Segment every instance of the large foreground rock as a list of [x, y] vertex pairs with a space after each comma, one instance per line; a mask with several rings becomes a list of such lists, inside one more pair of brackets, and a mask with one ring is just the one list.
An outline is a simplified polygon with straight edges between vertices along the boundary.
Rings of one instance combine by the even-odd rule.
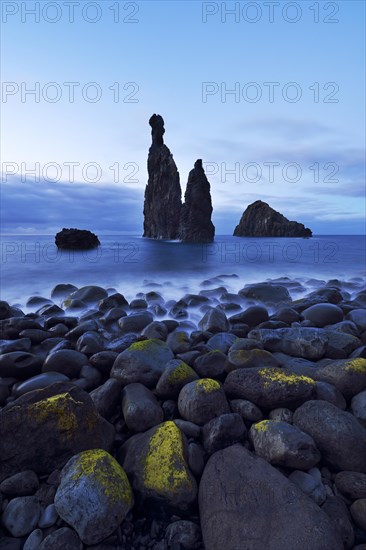
[[255, 456], [239, 444], [217, 452], [209, 459], [202, 476], [199, 489], [199, 504], [201, 524], [204, 545], [207, 550], [257, 550], [261, 549], [274, 550], [343, 550], [343, 543], [327, 515], [321, 511], [316, 504], [276, 469], [262, 459]]
[[55, 239], [55, 243], [58, 248], [68, 250], [84, 250], [97, 248], [100, 244], [98, 237], [93, 233], [87, 230], [82, 230], [74, 228], [69, 229], [63, 228], [60, 232], [56, 234]]
[[91, 398], [86, 392], [68, 383], [56, 383], [44, 389], [29, 392], [8, 405], [0, 411], [0, 482], [11, 475], [23, 470], [32, 469], [38, 474], [47, 474], [58, 468], [62, 467], [73, 455], [81, 451], [98, 447], [107, 450], [111, 448], [114, 437], [114, 427], [105, 420], [99, 416]]
[[294, 414], [293, 423], [303, 431], [311, 436], [315, 442], [322, 455], [323, 460], [332, 468], [336, 470], [347, 470], [357, 472], [366, 472], [366, 430], [356, 419], [351, 413], [342, 411], [334, 405], [326, 401], [318, 400], [310, 400], [297, 409]]
[[210, 191], [210, 185], [205, 174], [202, 164], [202, 160], [200, 158], [195, 162], [194, 169], [190, 171], [185, 196], [185, 202], [182, 208], [181, 215], [181, 232], [180, 237], [183, 242], [211, 242], [214, 240], [215, 228], [211, 220], [212, 210], [212, 205]]
[[182, 205], [181, 200], [181, 190], [178, 171], [172, 155], [168, 147], [164, 144], [163, 137], [165, 131], [163, 118], [159, 115], [154, 114], [150, 119], [149, 123], [152, 128], [152, 144], [149, 150], [148, 161], [148, 183], [145, 190], [144, 211], [144, 232], [143, 236], [156, 239], [179, 239], [179, 223]]
[[179, 510], [187, 510], [197, 497], [197, 487], [196, 482], [186, 463], [187, 451], [187, 442], [185, 437], [173, 421], [167, 421], [143, 433], [132, 436], [123, 446], [119, 454], [118, 459], [127, 473], [137, 494], [142, 502], [149, 502]]
[[61, 477], [61, 482], [57, 490], [55, 498], [55, 506], [60, 517], [75, 529], [83, 542], [89, 545], [96, 544], [111, 535], [123, 520], [129, 511], [133, 507], [134, 501], [132, 490], [125, 472], [114, 458], [102, 449], [85, 451], [71, 458], [62, 470]]
[[311, 237], [313, 232], [302, 224], [295, 221], [291, 221], [262, 201], [258, 200], [248, 206], [244, 212], [239, 223], [236, 227], [233, 236], [244, 237]]

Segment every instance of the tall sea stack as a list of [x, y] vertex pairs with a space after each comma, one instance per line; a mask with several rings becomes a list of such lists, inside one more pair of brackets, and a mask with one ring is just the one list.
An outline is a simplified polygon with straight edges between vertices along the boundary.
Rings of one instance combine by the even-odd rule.
[[276, 211], [263, 201], [258, 200], [247, 207], [243, 214], [239, 223], [236, 227], [233, 234], [234, 236], [245, 237], [312, 237], [312, 231], [301, 223], [289, 220], [280, 213]]
[[163, 118], [159, 115], [154, 114], [150, 119], [149, 123], [152, 129], [152, 144], [149, 150], [148, 161], [148, 183], [145, 190], [144, 211], [144, 237], [172, 240], [178, 239], [180, 233], [179, 222], [181, 215], [182, 204], [181, 199], [181, 190], [178, 171], [172, 155], [169, 149], [164, 143], [163, 136], [165, 132]]
[[210, 185], [205, 174], [202, 164], [202, 160], [199, 159], [195, 162], [194, 169], [190, 171], [185, 194], [185, 202], [182, 208], [181, 215], [181, 228], [180, 239], [185, 242], [198, 242], [203, 243], [214, 241], [215, 227], [211, 221], [212, 209], [213, 211], [210, 192]]

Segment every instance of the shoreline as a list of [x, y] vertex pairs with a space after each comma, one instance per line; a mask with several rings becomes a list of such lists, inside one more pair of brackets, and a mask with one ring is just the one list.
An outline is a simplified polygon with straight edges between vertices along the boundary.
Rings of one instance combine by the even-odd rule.
[[[138, 289], [134, 299], [101, 287], [58, 284], [49, 297], [32, 296], [27, 306], [27, 313], [2, 301], [0, 308], [0, 438], [3, 458], [0, 462], [0, 506], [3, 511], [0, 541], [21, 548], [25, 542], [39, 541], [40, 550], [51, 544], [76, 548], [157, 550], [218, 548], [221, 532], [231, 532], [226, 548], [233, 549], [252, 532], [256, 534], [249, 548], [265, 547], [269, 540], [288, 540], [286, 548], [293, 548], [295, 532], [301, 533], [304, 548], [351, 548], [366, 543], [366, 527], [361, 516], [366, 494], [366, 294], [360, 278], [346, 281], [306, 281], [284, 278], [244, 285], [238, 292], [230, 292], [230, 281], [241, 282], [237, 276], [218, 276], [202, 282], [197, 294], [182, 291], [178, 300], [169, 300], [169, 288], [155, 285]], [[293, 514], [291, 525], [280, 521], [290, 503]], [[221, 486], [217, 486], [213, 472], [221, 471]], [[322, 523], [322, 539], [313, 534]], [[250, 503], [251, 513], [244, 512], [243, 503]], [[114, 497], [111, 483], [121, 491]], [[230, 496], [233, 487], [239, 487], [234, 497]], [[239, 460], [236, 470], [228, 467]], [[96, 472], [105, 471], [103, 479]], [[248, 463], [248, 470], [239, 466]]]

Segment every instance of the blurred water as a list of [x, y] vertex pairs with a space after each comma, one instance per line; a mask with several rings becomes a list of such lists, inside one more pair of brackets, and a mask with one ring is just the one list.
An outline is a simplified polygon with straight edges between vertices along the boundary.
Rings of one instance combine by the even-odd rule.
[[246, 284], [285, 276], [303, 281], [312, 278], [327, 280], [335, 278], [346, 280], [365, 276], [365, 236], [319, 236], [308, 239], [275, 239], [241, 238], [229, 236], [217, 236], [214, 244], [208, 245], [158, 241], [136, 237], [111, 236], [100, 236], [101, 246], [98, 250], [80, 252], [58, 251], [51, 236], [2, 236], [1, 241], [1, 299], [24, 305], [28, 297], [37, 294], [48, 297], [54, 285], [58, 283], [71, 283], [77, 286], [92, 284], [114, 288], [121, 292], [129, 299], [135, 297], [137, 292], [146, 290], [148, 283], [164, 284], [161, 291], [166, 299], [182, 297], [182, 292], [199, 292], [203, 280], [224, 274], [237, 274], [240, 278], [226, 278], [225, 285], [229, 291], [237, 291]]

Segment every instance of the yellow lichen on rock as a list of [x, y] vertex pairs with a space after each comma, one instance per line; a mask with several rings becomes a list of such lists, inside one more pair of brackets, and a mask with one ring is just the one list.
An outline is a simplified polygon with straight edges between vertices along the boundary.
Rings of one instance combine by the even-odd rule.
[[37, 402], [29, 406], [29, 414], [38, 422], [43, 422], [54, 419], [57, 427], [61, 431], [71, 432], [77, 429], [78, 423], [74, 410], [77, 405], [83, 405], [83, 403], [75, 400], [73, 398], [68, 392], [52, 396]]
[[261, 368], [258, 372], [263, 380], [265, 386], [271, 385], [273, 382], [284, 383], [282, 384], [293, 385], [304, 383], [313, 386], [315, 385], [315, 381], [311, 378], [303, 375], [298, 375], [293, 373], [287, 372], [281, 372], [277, 369], [267, 368]]
[[128, 347], [126, 351], [136, 351], [149, 352], [152, 345], [158, 344], [162, 344], [161, 340], [155, 339], [147, 339], [149, 340], [144, 340], [136, 342], [132, 344]]
[[185, 464], [182, 435], [180, 430], [173, 421], [168, 421], [158, 426], [154, 434], [150, 439], [148, 452], [144, 462], [144, 486], [162, 495], [169, 495], [177, 490], [191, 487], [193, 483], [192, 479]]
[[357, 359], [353, 359], [348, 362], [347, 363], [345, 369], [347, 371], [353, 372], [361, 374], [366, 374], [366, 359], [364, 358], [355, 358]]
[[221, 387], [219, 383], [215, 380], [209, 378], [205, 378], [197, 381], [196, 384], [197, 388], [205, 392], [206, 393], [208, 393], [220, 390]]
[[265, 432], [268, 428], [269, 423], [273, 422], [274, 421], [267, 420], [263, 420], [253, 425], [253, 428], [258, 432]]
[[170, 373], [168, 379], [170, 383], [174, 383], [184, 381], [188, 379], [191, 379], [196, 374], [194, 370], [188, 365], [182, 361], [181, 362], [176, 368], [175, 366], [174, 370]]
[[79, 454], [77, 460], [73, 465], [74, 472], [71, 477], [74, 481], [85, 477], [94, 478], [100, 487], [111, 502], [123, 501], [132, 506], [133, 504], [133, 495], [128, 478], [125, 472], [115, 459], [108, 453], [101, 449], [94, 449], [85, 451]]

